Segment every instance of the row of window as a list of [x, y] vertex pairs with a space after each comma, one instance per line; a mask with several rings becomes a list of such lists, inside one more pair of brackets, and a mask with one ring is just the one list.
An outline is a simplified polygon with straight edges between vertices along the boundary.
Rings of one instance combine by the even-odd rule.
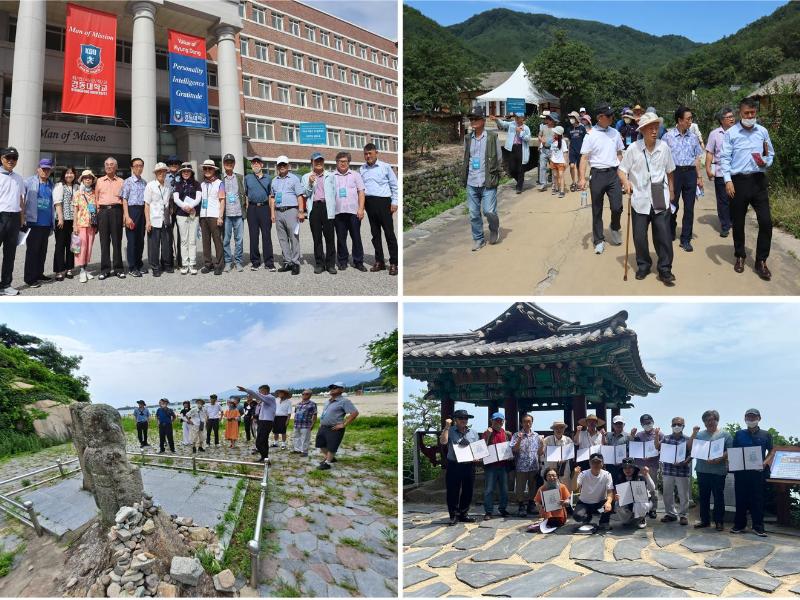
[[284, 84], [275, 84], [275, 91], [273, 95], [273, 83], [265, 79], [247, 76], [242, 77], [242, 89], [244, 96], [279, 102], [284, 104], [321, 110], [348, 115], [393, 123], [397, 123], [397, 113], [393, 110], [388, 110], [384, 107], [348, 98], [342, 98], [329, 94], [323, 95], [322, 92], [295, 86], [292, 94], [292, 86]]
[[289, 50], [278, 46], [272, 47], [272, 54], [270, 58], [270, 47], [268, 43], [240, 36], [240, 53], [243, 57], [247, 57], [266, 62], [271, 62], [279, 66], [288, 67], [315, 75], [321, 75], [329, 79], [335, 79], [337, 76], [339, 81], [383, 93], [394, 95], [394, 83], [353, 69], [348, 70], [342, 66], [335, 67], [333, 63], [326, 62], [322, 63], [318, 58], [308, 57], [294, 50], [291, 50], [291, 64], [289, 60]]
[[[353, 56], [357, 55], [362, 59], [388, 67], [391, 61], [392, 68], [397, 69], [397, 59], [383, 52], [351, 40], [346, 40], [342, 37], [307, 23], [302, 23], [297, 19], [285, 16], [272, 9], [269, 26], [277, 30], [286, 32], [299, 37], [304, 37], [309, 41], [333, 48], [341, 52], [346, 52]], [[265, 7], [252, 4], [249, 19], [261, 25], [267, 25], [267, 11]], [[247, 18], [247, 11], [246, 2], [242, 1], [239, 5], [239, 13], [241, 18]], [[304, 27], [305, 33], [301, 32]]]
[[[299, 143], [299, 125], [292, 123], [277, 123], [270, 120], [252, 117], [247, 117], [247, 135], [254, 140], [261, 141]], [[344, 130], [345, 145], [342, 145], [342, 131], [329, 129], [327, 133], [327, 145], [336, 148], [362, 149], [367, 142], [367, 133]], [[382, 135], [370, 134], [371, 141], [375, 144], [379, 151], [386, 151], [397, 152], [397, 138]]]

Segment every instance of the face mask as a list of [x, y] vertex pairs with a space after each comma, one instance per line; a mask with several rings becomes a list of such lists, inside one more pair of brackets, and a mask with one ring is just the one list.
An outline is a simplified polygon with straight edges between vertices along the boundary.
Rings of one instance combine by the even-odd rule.
[[630, 124], [631, 120], [630, 118], [623, 118], [624, 123], [629, 124]]
[[684, 426], [678, 425], [676, 426], [672, 426], [672, 429], [673, 433], [678, 434], [682, 432], [684, 428]]
[[740, 122], [745, 128], [752, 128], [755, 126], [757, 119], [755, 118], [750, 119], [746, 119], [742, 118]]
[[571, 118], [570, 121], [571, 125], [573, 125], [573, 126], [577, 124], [577, 120], [576, 120], [573, 118]]
[[752, 429], [757, 427], [758, 426], [760, 421], [758, 420], [745, 420], [745, 422], [748, 428]]
[[643, 427], [644, 431], [649, 432], [653, 429], [653, 425], [651, 424], [645, 424], [647, 425], [643, 425]]
[[546, 481], [546, 485], [548, 489], [556, 489], [558, 485], [558, 481]]

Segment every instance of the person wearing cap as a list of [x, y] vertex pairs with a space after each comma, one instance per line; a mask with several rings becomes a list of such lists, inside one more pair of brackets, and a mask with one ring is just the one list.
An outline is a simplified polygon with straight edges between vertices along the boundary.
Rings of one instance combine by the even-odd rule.
[[[700, 520], [695, 523], [694, 528], [703, 528], [710, 527], [712, 515], [717, 531], [724, 531], [724, 521], [725, 503], [724, 496], [725, 482], [728, 471], [727, 466], [727, 450], [732, 444], [732, 437], [727, 431], [719, 429], [719, 412], [712, 409], [704, 412], [701, 418], [706, 428], [702, 432], [700, 426], [695, 426], [692, 433], [691, 440], [697, 439], [707, 441], [713, 441], [724, 437], [725, 450], [722, 457], [710, 460], [696, 459], [695, 468], [699, 491], [699, 505]], [[712, 495], [714, 500], [713, 516], [710, 507]]]
[[468, 514], [472, 501], [474, 488], [476, 465], [479, 461], [465, 462], [458, 462], [454, 449], [455, 444], [461, 447], [466, 446], [479, 440], [479, 434], [468, 427], [468, 420], [473, 417], [467, 411], [460, 409], [454, 412], [451, 418], [447, 418], [442, 432], [439, 437], [439, 444], [447, 448], [446, 455], [445, 481], [447, 506], [450, 518], [449, 525], [454, 525], [458, 522], [475, 522], [475, 519]]
[[287, 424], [292, 411], [292, 404], [291, 400], [292, 394], [288, 389], [279, 389], [275, 391], [277, 399], [273, 431], [273, 438], [272, 447], [277, 447], [280, 441], [280, 449], [285, 450], [287, 446]]
[[[508, 470], [512, 463], [507, 459], [484, 465], [484, 520], [490, 520], [492, 516], [494, 503], [494, 492], [496, 488], [499, 496], [498, 511], [503, 518], [509, 515], [507, 511], [508, 497]], [[482, 437], [488, 446], [509, 442], [512, 434], [504, 429], [504, 414], [497, 412], [491, 415], [490, 427], [487, 428]]]
[[263, 252], [263, 264], [268, 271], [275, 272], [273, 249], [271, 235], [272, 221], [270, 216], [269, 199], [272, 180], [269, 174], [263, 169], [264, 161], [260, 156], [253, 156], [250, 160], [253, 173], [247, 173], [243, 181], [246, 196], [247, 216], [250, 250], [251, 270], [255, 271], [259, 269], [262, 263], [262, 255], [259, 248], [259, 240], [261, 241]]
[[146, 223], [145, 214], [145, 190], [148, 184], [142, 177], [144, 165], [143, 159], [136, 157], [131, 160], [131, 176], [124, 181], [120, 194], [123, 210], [123, 221], [125, 229], [126, 243], [126, 255], [128, 267], [128, 274], [134, 277], [141, 277], [142, 271], [146, 271], [143, 264], [143, 255], [145, 244]]
[[499, 218], [497, 214], [497, 187], [500, 181], [502, 150], [499, 137], [495, 131], [486, 131], [485, 126], [485, 115], [482, 107], [478, 106], [474, 108], [468, 116], [472, 130], [465, 138], [464, 159], [464, 169], [462, 173], [462, 183], [466, 186], [467, 198], [473, 242], [472, 251], [477, 251], [485, 246], [481, 211], [486, 218], [489, 228], [489, 244], [496, 244], [499, 238]]
[[585, 118], [591, 126], [592, 122], [591, 115], [588, 113], [584, 107], [580, 107], [579, 110], [579, 115], [580, 115], [582, 122]]
[[565, 174], [568, 149], [567, 142], [564, 136], [564, 130], [561, 125], [557, 125], [553, 130], [553, 137], [550, 149], [550, 168], [553, 173], [553, 177], [554, 185], [552, 193], [554, 196], [557, 192], [560, 198], [565, 197]]
[[181, 445], [188, 446], [192, 446], [192, 431], [191, 424], [187, 416], [191, 409], [191, 402], [187, 400], [182, 402], [182, 407], [178, 414], [177, 418], [181, 421], [182, 429], [182, 438]]
[[[204, 264], [201, 273], [206, 274], [213, 271], [215, 275], [221, 275], [224, 267], [224, 261], [221, 235], [220, 230], [223, 224], [226, 200], [224, 183], [218, 176], [218, 169], [213, 160], [207, 159], [202, 164], [203, 179], [201, 183], [200, 225], [202, 236]], [[214, 245], [214, 256], [212, 259], [211, 250], [212, 240]]]
[[570, 191], [574, 193], [577, 189], [578, 173], [578, 167], [580, 163], [580, 151], [582, 146], [583, 140], [587, 133], [587, 125], [582, 122], [581, 116], [577, 111], [573, 111], [568, 114], [569, 120], [569, 127], [567, 131], [567, 135], [569, 139], [569, 164], [571, 179]]
[[132, 410], [136, 425], [137, 437], [141, 448], [150, 446], [147, 439], [150, 413], [146, 407], [146, 404], [144, 400], [139, 400], [137, 403], [137, 407]]
[[346, 427], [356, 419], [359, 413], [354, 404], [344, 394], [344, 382], [336, 382], [328, 386], [330, 397], [320, 416], [320, 426], [315, 439], [315, 447], [319, 449], [324, 457], [318, 468], [325, 471], [331, 468], [331, 463], [336, 461], [335, 455], [345, 434]]
[[639, 120], [638, 130], [643, 133], [643, 139], [635, 142], [628, 147], [618, 168], [618, 175], [623, 187], [630, 195], [633, 238], [636, 255], [637, 268], [635, 276], [637, 280], [642, 280], [651, 272], [652, 260], [649, 249], [648, 228], [652, 226], [652, 235], [657, 257], [658, 279], [668, 286], [674, 285], [675, 277], [672, 272], [673, 252], [669, 204], [674, 195], [674, 181], [675, 165], [672, 152], [664, 141], [657, 139], [657, 132], [661, 119], [654, 113], [645, 113]]
[[349, 256], [346, 237], [350, 236], [352, 248], [353, 267], [365, 273], [363, 246], [361, 236], [361, 223], [365, 214], [365, 189], [362, 177], [359, 173], [350, 170], [349, 165], [352, 159], [350, 153], [342, 151], [336, 154], [336, 168], [333, 173], [336, 207], [335, 224], [337, 247], [337, 261], [339, 270], [347, 269]]
[[[691, 453], [692, 440], [684, 434], [685, 420], [680, 416], [671, 418], [671, 435], [664, 436], [661, 442], [656, 442], [656, 446], [659, 452], [664, 444], [678, 445], [682, 443], [686, 444], [686, 459], [676, 464], [661, 462], [665, 515], [660, 522], [673, 522], [680, 519], [680, 524], [684, 526], [688, 524], [688, 513], [691, 485], [690, 479], [692, 462]], [[676, 488], [679, 502], [676, 510], [674, 497]]]
[[622, 109], [620, 119], [617, 120], [614, 126], [619, 132], [625, 123], [623, 118], [626, 114], [632, 116], [632, 111], [629, 106], [624, 106]]
[[[624, 430], [625, 424], [625, 420], [621, 415], [613, 416], [611, 430], [607, 432], [605, 436], [604, 445], [616, 446], [619, 445], [626, 445], [630, 440], [630, 434]], [[611, 474], [614, 478], [618, 474], [619, 468], [617, 465], [606, 465], [605, 467]]]
[[306, 203], [309, 222], [313, 240], [315, 264], [314, 273], [319, 275], [325, 271], [332, 275], [336, 275], [335, 221], [336, 209], [335, 185], [332, 173], [325, 171], [325, 163], [323, 155], [317, 151], [311, 154], [311, 170], [302, 176], [301, 183], [305, 190]]
[[618, 129], [623, 142], [625, 150], [636, 141], [638, 136], [638, 118], [636, 118], [632, 110], [628, 109], [622, 113], [622, 124]]
[[515, 495], [518, 506], [518, 516], [523, 517], [534, 512], [534, 496], [540, 483], [539, 468], [540, 457], [543, 451], [543, 446], [539, 435], [532, 429], [533, 421], [533, 416], [527, 414], [522, 417], [522, 429], [516, 432], [511, 436], [510, 445], [515, 458]]
[[[634, 427], [630, 431], [630, 441], [647, 442], [653, 442], [656, 448], [659, 448], [665, 436], [658, 427], [654, 427], [654, 422], [653, 417], [649, 414], [643, 414], [640, 418], [641, 431]], [[649, 473], [657, 477], [660, 460], [658, 455], [653, 457], [639, 458], [633, 459], [636, 466], [641, 469], [647, 467]], [[658, 501], [656, 495], [652, 500], [652, 506], [649, 510], [649, 517], [655, 519]]]
[[634, 458], [627, 457], [622, 460], [618, 474], [614, 479], [615, 487], [624, 483], [634, 481], [643, 481], [647, 490], [649, 498], [647, 502], [634, 502], [623, 505], [620, 504], [620, 495], [615, 492], [614, 510], [622, 525], [636, 524], [639, 529], [645, 528], [647, 524], [646, 520], [648, 516], [653, 520], [656, 516], [655, 508], [657, 500], [657, 490], [650, 473], [649, 467], [636, 465]]
[[222, 416], [222, 407], [218, 402], [218, 396], [212, 393], [209, 397], [209, 402], [205, 407], [207, 415], [206, 440], [207, 447], [211, 448], [211, 435], [213, 430], [215, 447], [219, 447], [219, 427]]
[[735, 124], [735, 115], [732, 107], [726, 105], [717, 112], [716, 117], [720, 127], [710, 131], [705, 149], [706, 153], [705, 168], [709, 181], [714, 182], [717, 207], [717, 212], [720, 224], [720, 237], [728, 237], [732, 226], [730, 212], [730, 205], [721, 168], [720, 160], [725, 132]]
[[188, 162], [183, 162], [179, 171], [179, 178], [175, 183], [172, 189], [172, 203], [175, 208], [175, 219], [177, 223], [178, 237], [180, 246], [179, 259], [180, 270], [181, 274], [187, 274], [196, 275], [197, 251], [196, 247], [197, 233], [199, 223], [198, 210], [202, 200], [202, 194], [200, 184], [196, 179], [192, 164]]
[[63, 281], [65, 277], [72, 280], [75, 256], [71, 248], [71, 239], [74, 228], [74, 212], [73, 205], [75, 196], [79, 189], [78, 174], [74, 166], [69, 165], [63, 170], [60, 180], [55, 186], [53, 192], [53, 202], [56, 213], [55, 220], [55, 245], [53, 261], [53, 268], [56, 281]]
[[551, 428], [553, 434], [545, 437], [542, 441], [542, 453], [545, 458], [542, 467], [542, 476], [546, 468], [556, 468], [562, 483], [569, 484], [570, 480], [570, 468], [571, 460], [554, 462], [546, 460], [546, 446], [565, 446], [573, 444], [573, 440], [565, 435], [566, 425], [563, 421], [557, 420], [552, 423]]
[[[597, 428], [604, 426], [605, 422], [596, 415], [590, 414], [579, 420], [573, 440], [578, 449], [583, 449], [592, 447], [602, 445], [605, 431]], [[590, 468], [589, 461], [576, 462], [584, 471]]]
[[[95, 193], [98, 210], [98, 215], [97, 219], [101, 250], [101, 260], [99, 280], [104, 280], [114, 275], [121, 279], [126, 277], [123, 267], [122, 250], [123, 210], [121, 194], [124, 183], [123, 179], [117, 176], [118, 162], [114, 157], [109, 156], [104, 162], [105, 175], [98, 178], [95, 184]], [[112, 245], [113, 247], [113, 263], [112, 260]]]
[[51, 277], [45, 276], [44, 271], [47, 252], [48, 239], [54, 227], [53, 183], [50, 178], [53, 163], [51, 159], [44, 158], [39, 161], [37, 174], [25, 179], [25, 219], [29, 232], [26, 242], [26, 252], [24, 270], [24, 281], [30, 287], [35, 288], [40, 286], [42, 281], [50, 281]]
[[173, 268], [173, 249], [169, 239], [170, 205], [170, 198], [172, 187], [167, 183], [166, 178], [168, 167], [160, 162], [155, 165], [154, 170], [155, 179], [146, 185], [144, 196], [145, 208], [145, 227], [148, 234], [148, 263], [154, 277], [159, 277], [163, 271]]
[[738, 274], [743, 272], [746, 258], [745, 235], [745, 223], [748, 206], [753, 206], [758, 223], [758, 232], [755, 256], [755, 271], [760, 278], [766, 281], [771, 280], [771, 273], [766, 264], [771, 249], [772, 227], [766, 172], [773, 164], [775, 153], [768, 130], [756, 122], [757, 114], [756, 101], [751, 98], [746, 98], [739, 103], [739, 121], [725, 132], [720, 160], [722, 174], [729, 199], [732, 224], [735, 262], [734, 269]]
[[508, 161], [509, 173], [516, 182], [516, 193], [520, 194], [523, 188], [525, 169], [530, 157], [529, 143], [531, 139], [531, 133], [529, 128], [525, 123], [525, 118], [524, 114], [511, 113], [511, 119], [504, 120], [491, 117], [495, 122], [498, 128], [508, 132], [504, 148], [509, 154]]
[[750, 512], [753, 532], [760, 537], [767, 537], [764, 528], [764, 492], [769, 474], [769, 465], [767, 461], [773, 449], [772, 437], [769, 432], [760, 428], [761, 415], [759, 410], [754, 407], [745, 411], [744, 420], [746, 427], [736, 432], [733, 438], [732, 447], [759, 447], [763, 465], [762, 470], [742, 470], [734, 471], [735, 500], [736, 506], [734, 525], [730, 533], [742, 533], [746, 528], [748, 511]]
[[540, 147], [539, 156], [539, 191], [543, 192], [547, 187], [548, 180], [547, 171], [550, 161], [550, 150], [553, 139], [553, 130], [559, 123], [559, 116], [557, 112], [543, 111], [544, 122], [539, 125], [538, 138]]
[[19, 233], [25, 222], [25, 184], [22, 176], [14, 172], [19, 156], [18, 151], [13, 147], [5, 147], [0, 152], [0, 162], [2, 166], [0, 170], [0, 244], [3, 250], [2, 268], [0, 272], [0, 296], [15, 296], [19, 291], [12, 287], [13, 274]]
[[639, 104], [636, 104], [632, 109], [633, 116], [633, 120], [638, 122], [639, 118], [646, 112]]
[[181, 250], [182, 238], [181, 240], [180, 229], [177, 225], [177, 220], [178, 208], [174, 201], [173, 195], [175, 190], [176, 184], [181, 180], [180, 168], [182, 165], [181, 160], [175, 155], [171, 155], [164, 161], [168, 168], [166, 180], [171, 189], [170, 194], [169, 221], [167, 225], [167, 232], [169, 239], [169, 244], [174, 247], [174, 264], [172, 268], [180, 268], [183, 263], [183, 258]]
[[360, 167], [359, 172], [365, 185], [365, 208], [369, 223], [372, 236], [372, 242], [375, 253], [375, 263], [369, 271], [376, 272], [386, 269], [381, 233], [385, 234], [389, 258], [389, 275], [396, 276], [398, 272], [398, 248], [396, 235], [394, 230], [393, 215], [398, 209], [398, 184], [396, 176], [390, 165], [378, 159], [378, 151], [375, 143], [369, 143], [364, 146], [364, 153], [365, 163]]
[[257, 451], [260, 455], [260, 460], [269, 464], [269, 435], [273, 427], [277, 402], [275, 396], [271, 394], [269, 385], [264, 384], [258, 387], [258, 392], [248, 389], [242, 386], [237, 386], [237, 389], [247, 394], [256, 400], [257, 404], [256, 413], [257, 420], [256, 441], [256, 445]]
[[[223, 158], [223, 166], [224, 172], [223, 181], [226, 199], [226, 204], [224, 214], [224, 237], [223, 241], [225, 270], [232, 271], [234, 261], [237, 272], [243, 272], [243, 245], [244, 223], [247, 214], [245, 189], [242, 175], [234, 172], [235, 158], [233, 154], [226, 154]], [[232, 256], [230, 249], [231, 236], [234, 240], [234, 252]]]
[[576, 466], [572, 472], [571, 489], [573, 493], [581, 492], [573, 512], [573, 517], [581, 526], [590, 524], [594, 514], [600, 514], [599, 527], [603, 530], [610, 530], [610, 519], [614, 500], [615, 492], [612, 474], [604, 469], [603, 459], [601, 453], [593, 453], [590, 457], [590, 468], [587, 472]]
[[300, 250], [299, 231], [300, 225], [305, 219], [305, 190], [297, 176], [289, 171], [289, 159], [285, 156], [278, 156], [276, 169], [277, 175], [271, 182], [270, 209], [271, 219], [275, 226], [284, 261], [278, 272], [290, 272], [294, 275], [300, 275]]
[[698, 138], [690, 129], [693, 119], [693, 112], [685, 106], [679, 106], [674, 115], [677, 126], [668, 130], [663, 139], [670, 148], [675, 166], [674, 183], [674, 193], [671, 203], [671, 215], [670, 219], [672, 239], [676, 240], [677, 220], [677, 214], [681, 196], [683, 201], [682, 229], [680, 239], [680, 247], [687, 252], [692, 252], [693, 248], [691, 244], [693, 228], [694, 212], [694, 206], [698, 189], [703, 190], [703, 185], [700, 157], [704, 154]]
[[602, 103], [596, 107], [597, 125], [592, 128], [584, 139], [581, 149], [581, 157], [579, 184], [581, 190], [586, 190], [586, 171], [590, 169], [591, 177], [589, 186], [591, 194], [592, 214], [592, 234], [596, 254], [603, 254], [605, 247], [605, 239], [603, 225], [603, 199], [607, 194], [611, 211], [610, 240], [613, 245], [621, 245], [622, 241], [621, 231], [622, 197], [621, 185], [617, 172], [624, 147], [620, 134], [612, 125], [613, 108], [607, 103]]
[[92, 171], [87, 169], [80, 174], [80, 185], [77, 193], [73, 200], [74, 215], [73, 220], [73, 227], [80, 240], [80, 249], [75, 258], [75, 265], [79, 270], [79, 281], [84, 284], [95, 277], [87, 269], [92, 253], [92, 249], [97, 230], [98, 209], [94, 187], [96, 179]]
[[207, 421], [207, 415], [205, 407], [205, 401], [199, 398], [195, 400], [195, 407], [186, 413], [185, 418], [188, 420], [191, 430], [192, 453], [197, 453], [197, 451], [206, 452], [203, 446], [204, 432]]
[[168, 442], [169, 448], [171, 453], [175, 453], [173, 430], [173, 423], [177, 417], [175, 413], [169, 406], [168, 399], [162, 398], [159, 402], [159, 407], [156, 411], [156, 419], [158, 423], [159, 431], [159, 443], [160, 447], [159, 454], [165, 453], [165, 446]]
[[294, 413], [293, 449], [292, 453], [304, 456], [308, 456], [310, 442], [311, 432], [317, 420], [317, 407], [312, 398], [313, 391], [309, 389], [305, 389], [302, 393], [300, 402], [295, 406]]
[[[658, 130], [658, 139], [663, 139], [664, 135], [666, 134], [667, 130], [663, 124], [663, 118]], [[647, 113], [652, 113], [657, 114], [656, 108], [652, 106], [648, 106], [644, 112]], [[640, 130], [637, 135], [639, 140], [643, 139], [643, 136]]]

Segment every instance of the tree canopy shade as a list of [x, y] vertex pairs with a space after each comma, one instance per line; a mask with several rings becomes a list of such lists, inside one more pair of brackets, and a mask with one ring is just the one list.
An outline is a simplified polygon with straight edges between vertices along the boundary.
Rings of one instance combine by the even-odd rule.
[[[0, 342], [8, 348], [19, 348], [32, 358], [39, 361], [47, 368], [58, 374], [69, 376], [80, 367], [82, 356], [72, 356], [63, 354], [60, 349], [50, 341], [42, 340], [32, 335], [22, 334], [11, 329], [6, 324], [0, 324]], [[85, 385], [89, 383], [87, 378], [78, 378]]]
[[378, 337], [366, 345], [368, 360], [372, 365], [380, 370], [381, 374], [381, 379], [384, 384], [391, 387], [397, 387], [398, 381], [398, 331], [396, 328], [394, 331], [382, 337]]

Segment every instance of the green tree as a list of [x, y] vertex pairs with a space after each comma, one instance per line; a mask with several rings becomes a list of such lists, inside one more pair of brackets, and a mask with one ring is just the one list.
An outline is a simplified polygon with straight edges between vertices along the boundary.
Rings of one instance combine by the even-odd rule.
[[[8, 348], [18, 348], [34, 359], [39, 361], [47, 368], [60, 375], [71, 376], [80, 366], [83, 357], [77, 355], [65, 355], [60, 348], [52, 342], [30, 335], [20, 333], [12, 329], [5, 324], [0, 324], [0, 342]], [[86, 386], [89, 380], [85, 377], [76, 378]]]
[[[403, 404], [403, 465], [404, 483], [413, 483], [413, 454], [416, 432], [418, 430], [427, 430], [440, 431], [441, 410], [439, 401], [434, 398], [427, 398], [423, 395], [411, 395]], [[434, 466], [426, 457], [421, 455], [419, 468], [420, 476], [420, 482], [428, 481], [436, 478], [442, 470]], [[436, 445], [437, 440], [435, 435], [427, 435], [423, 437], [425, 445]]]
[[770, 79], [776, 71], [776, 69], [785, 59], [783, 52], [780, 48], [772, 47], [763, 47], [749, 51], [742, 56], [742, 73], [749, 82], [765, 82]]
[[403, 100], [405, 105], [415, 106], [425, 112], [431, 112], [447, 109], [453, 112], [460, 112], [460, 92], [476, 88], [479, 82], [475, 68], [464, 56], [452, 51], [448, 46], [439, 41], [430, 40], [424, 43], [407, 45], [404, 50], [403, 83], [404, 87]]
[[380, 370], [382, 380], [385, 385], [391, 387], [397, 387], [398, 381], [398, 330], [396, 329], [382, 337], [378, 337], [364, 346], [367, 351], [367, 361]]

